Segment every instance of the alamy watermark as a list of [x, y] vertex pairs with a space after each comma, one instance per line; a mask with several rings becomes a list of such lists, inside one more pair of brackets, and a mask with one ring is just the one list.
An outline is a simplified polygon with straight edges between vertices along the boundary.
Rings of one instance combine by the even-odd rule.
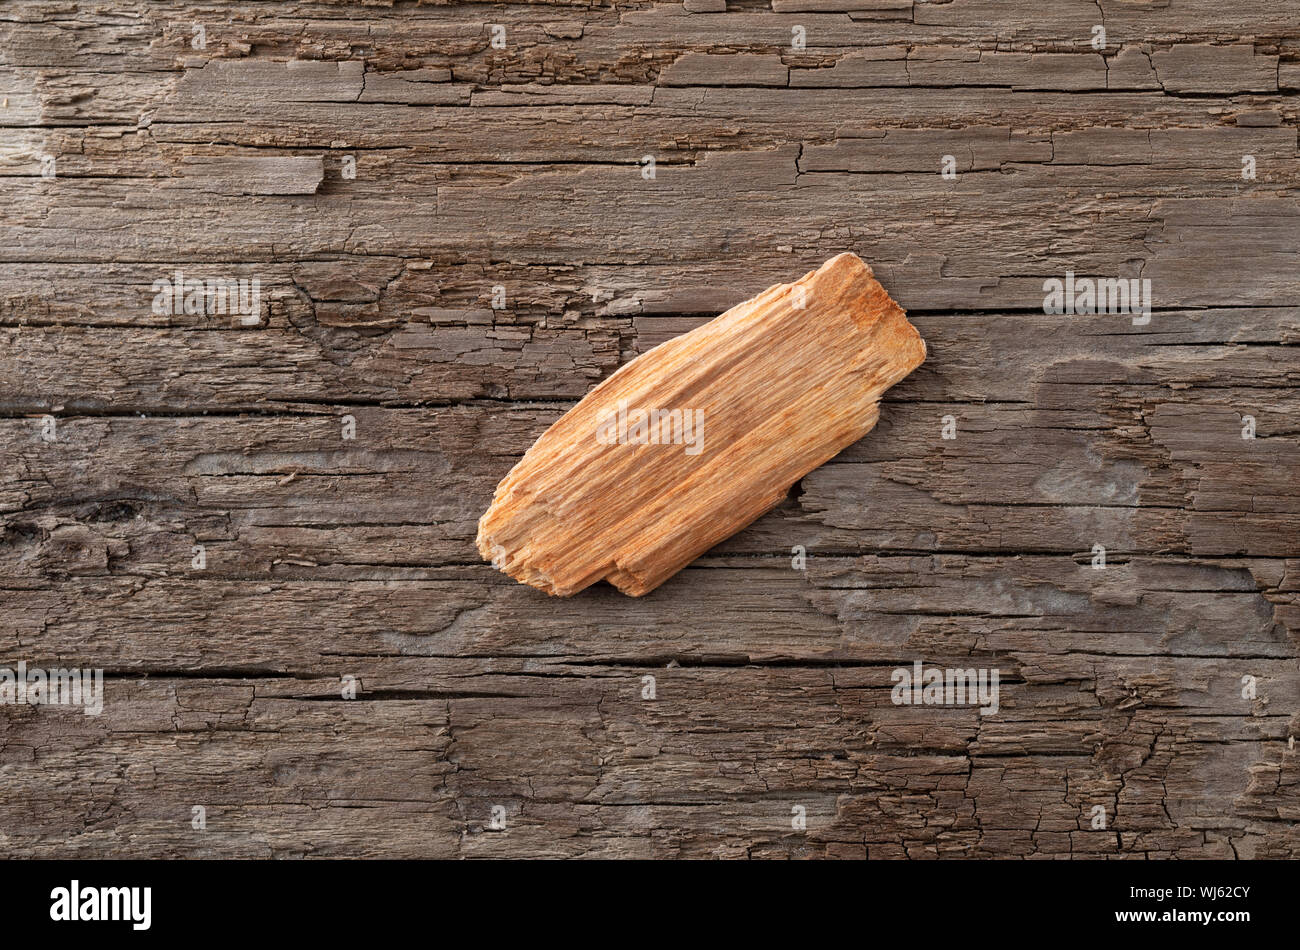
[[704, 409], [628, 409], [628, 400], [620, 400], [615, 408], [605, 410], [598, 420], [596, 436], [601, 445], [626, 444], [651, 445], [684, 445], [686, 455], [698, 455], [703, 449], [704, 427]]
[[1141, 279], [1076, 277], [1073, 271], [1066, 271], [1065, 279], [1049, 278], [1043, 283], [1044, 297], [1043, 309], [1045, 314], [1132, 314], [1132, 325], [1141, 326], [1151, 322], [1151, 279]]
[[155, 295], [152, 302], [152, 314], [159, 316], [187, 314], [194, 315], [235, 315], [241, 325], [255, 325], [261, 322], [261, 291], [259, 278], [242, 278], [220, 277], [204, 279], [187, 279], [181, 270], [177, 270], [172, 278], [163, 277], [154, 281], [151, 288]]
[[977, 705], [981, 715], [995, 715], [999, 708], [999, 669], [993, 669], [925, 667], [918, 659], [910, 668], [898, 668], [891, 673], [891, 679], [895, 684], [891, 691], [891, 701], [896, 705]]
[[68, 887], [56, 887], [51, 892], [50, 920], [58, 922], [96, 921], [123, 921], [131, 923], [133, 931], [149, 930], [151, 926], [151, 905], [152, 889], [148, 886], [95, 887], [82, 885], [78, 879], [72, 879]]
[[25, 661], [19, 661], [16, 668], [0, 667], [0, 705], [48, 705], [81, 706], [86, 716], [99, 716], [103, 708], [103, 669], [58, 669], [29, 668]]

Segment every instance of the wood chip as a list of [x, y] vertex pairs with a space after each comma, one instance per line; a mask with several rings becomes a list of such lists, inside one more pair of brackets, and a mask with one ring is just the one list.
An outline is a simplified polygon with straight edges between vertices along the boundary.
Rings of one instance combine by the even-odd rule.
[[640, 356], [600, 384], [540, 437], [501, 483], [479, 524], [477, 544], [482, 556], [514, 578], [554, 595], [569, 596], [604, 578], [632, 597], [650, 592], [703, 553], [770, 510], [785, 497], [793, 483], [865, 435], [877, 423], [879, 396], [925, 360], [925, 343], [861, 258], [844, 252], [792, 284], [778, 284], [707, 323]]

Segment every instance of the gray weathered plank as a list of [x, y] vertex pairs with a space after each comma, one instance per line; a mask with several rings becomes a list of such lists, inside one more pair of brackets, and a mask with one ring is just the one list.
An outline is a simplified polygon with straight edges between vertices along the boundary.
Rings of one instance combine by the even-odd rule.
[[[1297, 701], [1300, 697], [1300, 403], [1300, 203], [1296, 126], [1300, 39], [1291, 1], [1180, 3], [819, 0], [373, 5], [344, 0], [79, 4], [21, 0], [0, 17], [0, 663], [105, 669], [104, 713], [7, 705], [0, 709], [0, 838], [11, 855], [289, 857], [1293, 857], [1300, 853]], [[544, 428], [619, 365], [728, 306], [846, 249], [865, 256], [929, 341], [930, 360], [888, 395], [876, 432], [800, 482], [780, 507], [642, 600], [599, 588], [560, 602], [510, 582], [477, 559], [473, 528], [497, 481]], [[1152, 319], [1044, 313], [1044, 282], [1065, 275], [1151, 279]], [[913, 664], [1000, 671], [1000, 709], [894, 704], [892, 673]], [[249, 315], [154, 308], [154, 281], [258, 279]]]

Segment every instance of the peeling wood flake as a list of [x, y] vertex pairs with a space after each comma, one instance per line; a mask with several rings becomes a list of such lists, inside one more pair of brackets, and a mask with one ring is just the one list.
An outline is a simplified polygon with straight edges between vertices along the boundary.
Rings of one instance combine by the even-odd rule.
[[553, 594], [572, 595], [602, 577], [634, 597], [651, 591], [704, 551], [764, 514], [784, 498], [792, 483], [862, 437], [876, 424], [880, 395], [923, 361], [926, 345], [859, 257], [845, 252], [794, 283], [774, 286], [716, 319], [637, 358], [603, 383], [545, 433], [498, 487], [493, 503], [480, 522], [477, 544], [482, 555], [515, 578]]

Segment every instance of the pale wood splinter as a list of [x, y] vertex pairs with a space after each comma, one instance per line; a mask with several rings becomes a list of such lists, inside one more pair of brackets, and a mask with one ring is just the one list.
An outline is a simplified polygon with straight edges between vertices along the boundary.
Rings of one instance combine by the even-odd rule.
[[660, 345], [616, 371], [545, 432], [501, 482], [479, 524], [477, 544], [482, 555], [512, 577], [554, 595], [572, 595], [602, 578], [633, 597], [653, 590], [701, 554], [775, 507], [796, 481], [869, 432], [877, 421], [880, 396], [924, 361], [925, 343], [861, 258], [843, 252], [792, 284], [778, 284], [692, 331]]

